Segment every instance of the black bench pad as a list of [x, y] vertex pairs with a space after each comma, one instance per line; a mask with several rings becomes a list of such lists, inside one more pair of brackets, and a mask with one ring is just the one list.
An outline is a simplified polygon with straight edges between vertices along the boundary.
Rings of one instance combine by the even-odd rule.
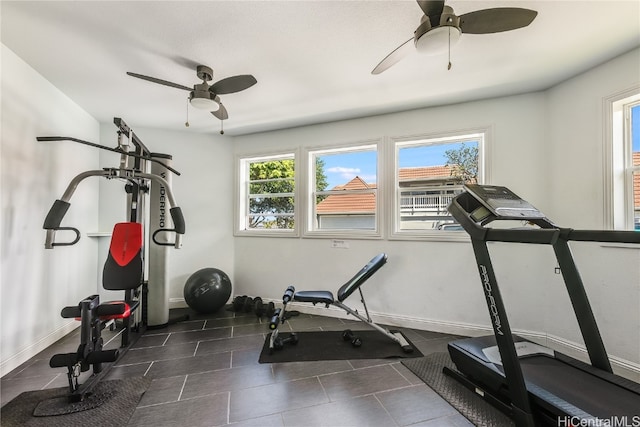
[[294, 294], [294, 301], [315, 303], [334, 304], [334, 299], [333, 294], [329, 291], [299, 291]]

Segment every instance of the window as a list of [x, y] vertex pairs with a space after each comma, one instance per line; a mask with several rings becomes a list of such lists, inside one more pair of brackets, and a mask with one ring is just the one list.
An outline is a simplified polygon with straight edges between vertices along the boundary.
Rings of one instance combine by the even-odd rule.
[[239, 163], [239, 184], [238, 223], [237, 231], [255, 233], [295, 235], [296, 231], [295, 188], [295, 155], [291, 153], [279, 155], [250, 158], [240, 158]]
[[607, 134], [605, 141], [605, 190], [608, 195], [605, 200], [605, 227], [615, 229], [640, 230], [640, 87], [605, 100], [605, 126]]
[[374, 237], [379, 236], [379, 203], [377, 143], [338, 148], [309, 150], [308, 155], [308, 184], [309, 192], [307, 225], [306, 230], [309, 235], [338, 236], [353, 235]]
[[462, 227], [454, 221], [447, 209], [453, 197], [461, 192], [465, 183], [484, 183], [483, 155], [485, 135], [485, 131], [441, 136], [396, 140], [393, 145], [394, 153], [394, 178], [393, 227], [392, 234], [397, 237], [418, 237], [443, 235], [443, 231], [462, 231]]
[[640, 232], [640, 101], [637, 101], [632, 104], [626, 106], [627, 126], [628, 139], [627, 144], [630, 152], [627, 159], [627, 179], [626, 188], [628, 192], [627, 199], [629, 213], [628, 215], [633, 218], [633, 229]]

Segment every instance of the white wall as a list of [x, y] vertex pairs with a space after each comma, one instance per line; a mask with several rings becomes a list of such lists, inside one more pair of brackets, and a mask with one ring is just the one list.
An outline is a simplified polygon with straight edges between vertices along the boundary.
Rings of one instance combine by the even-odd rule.
[[[575, 228], [600, 229], [604, 227], [605, 186], [604, 177], [604, 100], [613, 95], [638, 86], [640, 82], [640, 48], [630, 52], [567, 81], [547, 91], [547, 154], [550, 204], [554, 207], [554, 219], [560, 224]], [[612, 355], [635, 363], [635, 368], [640, 371], [640, 250], [591, 244], [575, 244], [574, 250], [605, 344]], [[546, 332], [576, 342], [582, 342], [575, 321], [567, 317], [568, 299], [561, 288], [548, 287], [549, 301], [545, 311]]]
[[[388, 252], [389, 263], [365, 285], [369, 309], [383, 315], [387, 322], [401, 321], [415, 326], [453, 333], [472, 333], [475, 328], [488, 329], [489, 321], [470, 245], [463, 242], [429, 242], [374, 240], [349, 240], [350, 249], [333, 249], [327, 239], [236, 237], [236, 293], [278, 299], [288, 284], [294, 284], [300, 289], [336, 289], [378, 252]], [[545, 189], [541, 184], [539, 171], [544, 167], [544, 152], [538, 148], [545, 139], [544, 113], [545, 99], [544, 92], [406, 112], [237, 137], [233, 140], [237, 155], [268, 152], [272, 150], [322, 146], [373, 139], [385, 138], [385, 144], [391, 143], [389, 138], [479, 128], [490, 128], [489, 152], [492, 181], [506, 184], [519, 194], [526, 194], [543, 209]], [[523, 285], [515, 288], [507, 282], [504, 286], [506, 296], [526, 294], [526, 298], [513, 298], [514, 323], [523, 319], [525, 329], [543, 330], [543, 319], [536, 315], [530, 301], [543, 301], [534, 291], [522, 291]], [[524, 261], [542, 257], [547, 263], [552, 261], [532, 249], [523, 249], [529, 253]], [[533, 286], [533, 278], [524, 281]], [[385, 185], [383, 177], [378, 184]]]
[[[187, 225], [182, 249], [169, 251], [169, 265], [168, 274], [170, 303], [172, 307], [184, 306], [183, 295], [184, 284], [190, 275], [201, 268], [214, 267], [225, 271], [234, 283], [234, 245], [232, 228], [233, 196], [232, 138], [217, 134], [209, 135], [144, 128], [139, 128], [122, 117], [151, 152], [173, 155], [172, 166], [182, 174], [172, 177], [172, 189], [178, 205], [182, 210]], [[111, 231], [114, 223], [125, 221], [126, 201], [122, 183], [100, 180], [100, 210], [99, 222], [101, 231]], [[114, 147], [117, 141], [116, 127], [111, 123], [103, 123], [101, 127], [101, 144]], [[102, 151], [100, 161], [102, 167], [117, 167], [119, 159], [119, 154]], [[100, 249], [98, 274], [101, 278], [102, 267], [108, 250], [109, 238], [100, 238]]]
[[[0, 368], [3, 375], [58, 339], [75, 327], [75, 322], [59, 317], [62, 306], [75, 304], [80, 300], [96, 291], [97, 246], [95, 239], [87, 238], [84, 233], [97, 227], [98, 209], [98, 182], [82, 182], [71, 201], [71, 206], [62, 224], [75, 226], [84, 234], [76, 246], [44, 250], [45, 232], [42, 228], [44, 219], [54, 200], [60, 198], [70, 180], [80, 171], [98, 168], [98, 153], [93, 149], [70, 142], [36, 142], [36, 136], [64, 135], [97, 142], [99, 135], [98, 123], [11, 51], [2, 44], [1, 163], [1, 179], [0, 186], [2, 211], [0, 221], [2, 228], [0, 247], [1, 271], [0, 294]], [[68, 236], [59, 236], [63, 241]]]
[[[603, 229], [603, 160], [602, 99], [640, 83], [640, 50], [637, 49], [544, 92], [522, 95], [236, 137], [234, 143], [237, 155], [258, 153], [379, 138], [424, 134], [490, 126], [490, 182], [507, 186], [530, 201], [561, 225], [577, 228]], [[433, 330], [471, 335], [491, 330], [470, 243], [417, 242], [380, 240], [350, 240], [350, 249], [333, 249], [326, 239], [243, 237], [236, 237], [236, 293], [279, 299], [287, 285], [294, 284], [299, 289], [336, 289], [371, 257], [382, 250], [389, 254], [389, 263], [364, 286], [369, 309], [376, 312], [379, 320], [409, 326], [422, 326]], [[499, 282], [508, 308], [512, 329], [582, 358], [580, 336], [561, 277], [553, 272], [556, 262], [550, 247], [521, 246], [490, 244]], [[608, 351], [627, 376], [640, 380], [640, 250], [581, 243], [574, 248]], [[357, 297], [351, 303], [357, 306]]]

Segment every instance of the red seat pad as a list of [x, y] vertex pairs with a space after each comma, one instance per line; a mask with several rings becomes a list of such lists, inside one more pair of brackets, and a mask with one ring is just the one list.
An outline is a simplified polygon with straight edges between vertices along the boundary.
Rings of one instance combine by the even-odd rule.
[[142, 247], [143, 237], [143, 233], [142, 224], [133, 222], [125, 222], [115, 224], [112, 235], [110, 247], [110, 254], [118, 265], [125, 266], [131, 262], [136, 255], [138, 255]]

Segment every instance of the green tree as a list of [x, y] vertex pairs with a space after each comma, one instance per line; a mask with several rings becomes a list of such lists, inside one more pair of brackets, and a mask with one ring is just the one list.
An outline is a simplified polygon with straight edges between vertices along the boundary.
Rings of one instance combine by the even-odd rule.
[[316, 157], [316, 191], [325, 191], [328, 185], [327, 177], [324, 171], [325, 163], [323, 159]]
[[[293, 159], [251, 163], [249, 173], [250, 184], [249, 193], [253, 195], [261, 195], [278, 194], [282, 196], [268, 197], [252, 197], [249, 203], [249, 212], [256, 215], [251, 216], [249, 227], [253, 228], [262, 227], [267, 228], [290, 229], [294, 227], [294, 216], [274, 216], [274, 214], [293, 214], [295, 201], [293, 196], [289, 196], [285, 194], [292, 194], [295, 189], [295, 164]], [[324, 173], [324, 162], [320, 159], [316, 159], [316, 188], [323, 191], [328, 184], [326, 175]]]
[[446, 150], [444, 154], [447, 159], [446, 166], [451, 167], [451, 175], [461, 179], [464, 183], [476, 183], [478, 175], [478, 146], [467, 146], [463, 143], [459, 148], [455, 149]]

